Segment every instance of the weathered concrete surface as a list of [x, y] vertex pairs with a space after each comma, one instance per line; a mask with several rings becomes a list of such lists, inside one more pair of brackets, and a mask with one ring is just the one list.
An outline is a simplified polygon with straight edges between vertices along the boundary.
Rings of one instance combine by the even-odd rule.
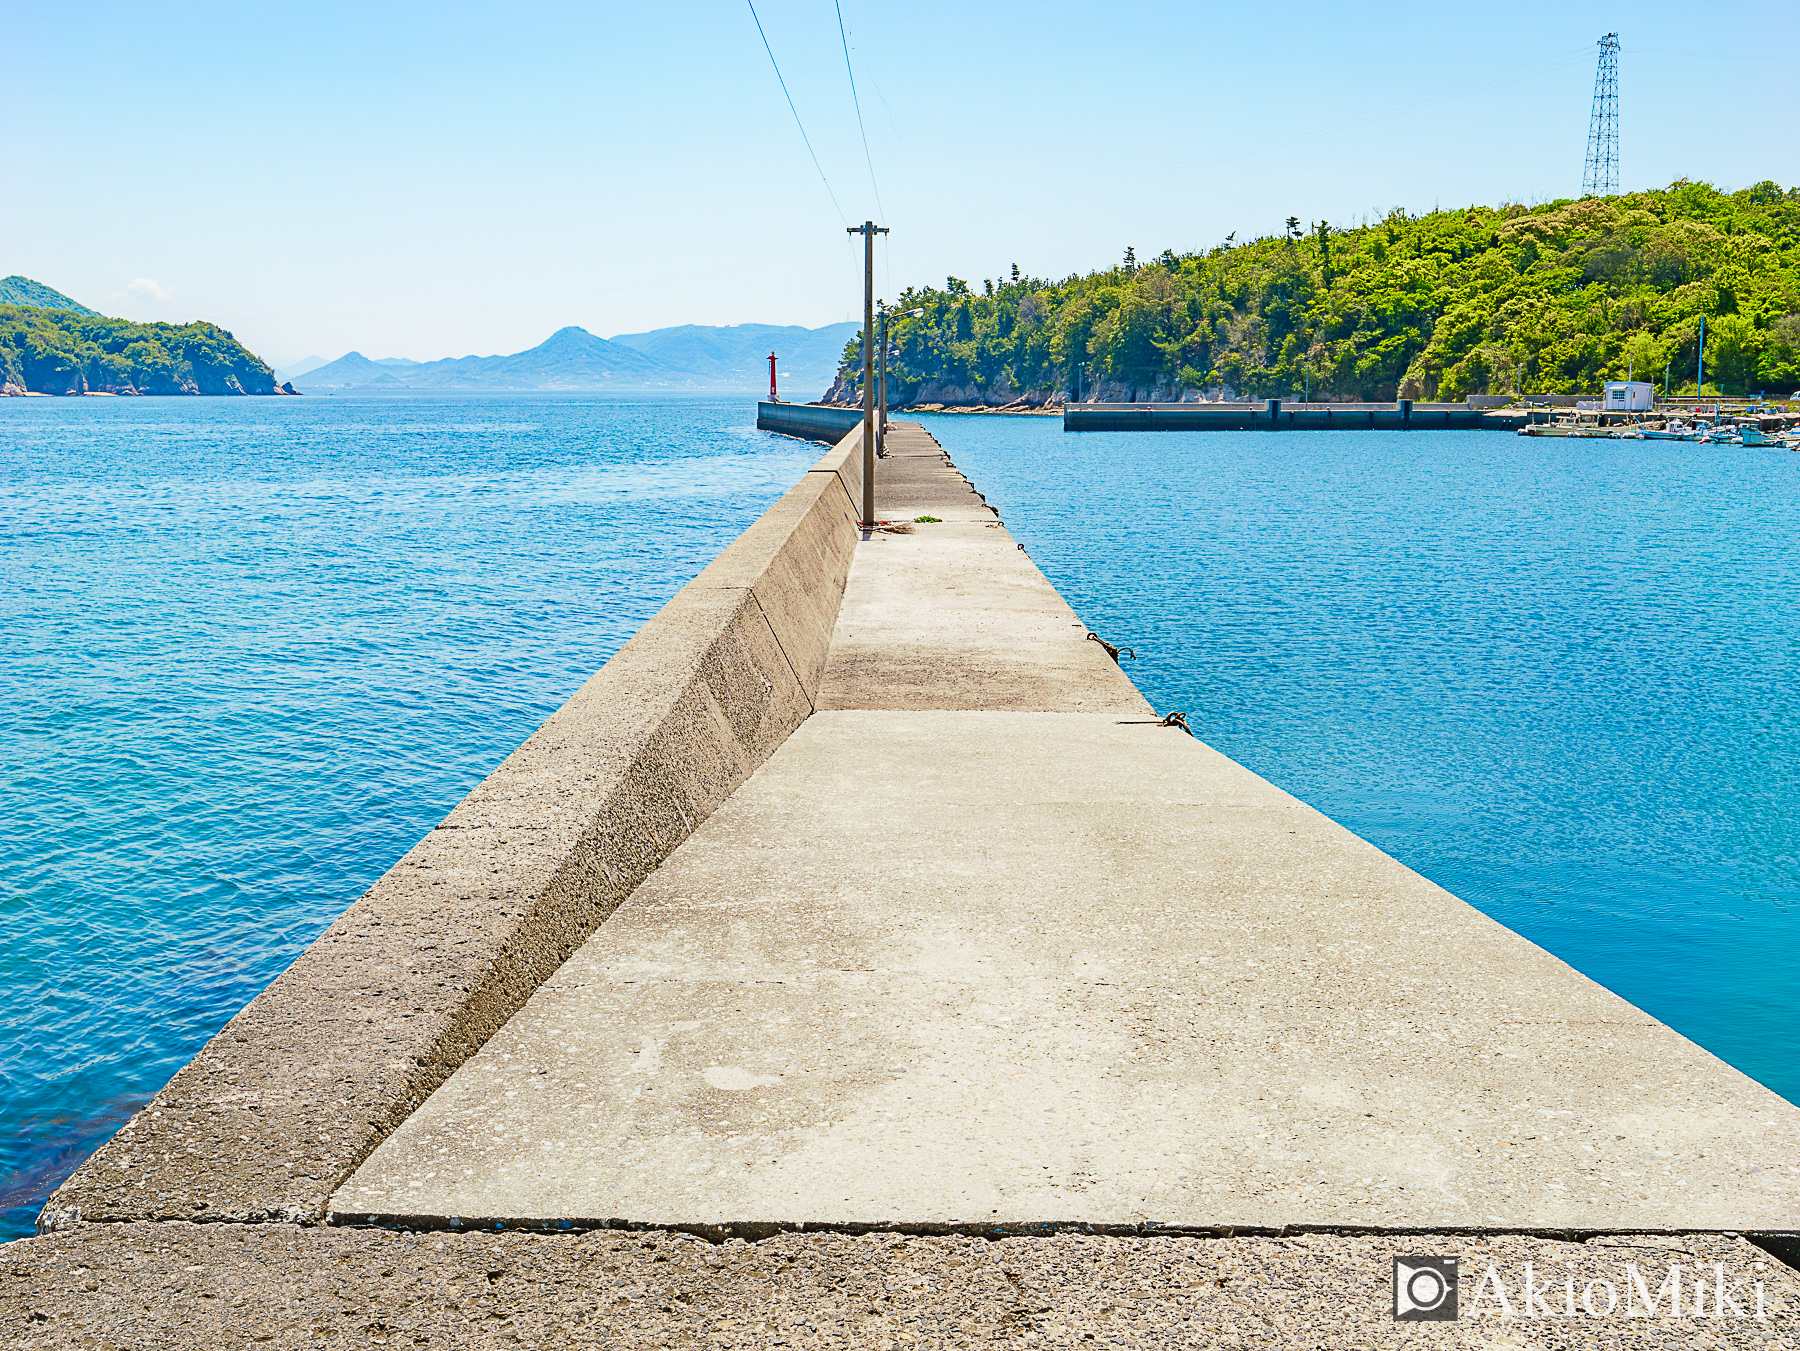
[[[1177, 730], [1164, 728], [1078, 623], [920, 431], [891, 437], [882, 491], [916, 506], [934, 491], [941, 523], [860, 544], [814, 715], [332, 1199], [339, 1218], [413, 1222], [637, 1223], [718, 1229], [773, 1224], [1311, 1226], [1571, 1229], [1788, 1229], [1800, 1213], [1800, 1111], [1286, 794]], [[1042, 671], [1030, 688], [1006, 684], [1008, 662]]]
[[[161, 1351], [321, 1347], [773, 1348], [1119, 1347], [1444, 1348], [1790, 1348], [1800, 1345], [1800, 1278], [1740, 1239], [1711, 1235], [1605, 1238], [1582, 1244], [1514, 1236], [1292, 1237], [1279, 1239], [1113, 1238], [1070, 1234], [989, 1242], [961, 1237], [795, 1235], [715, 1246], [680, 1234], [483, 1235], [167, 1223], [88, 1227], [0, 1247], [0, 1344], [21, 1348], [156, 1348]], [[1392, 1258], [1424, 1253], [1460, 1258], [1463, 1319], [1444, 1323], [1396, 1323], [1390, 1315]], [[1655, 1299], [1673, 1270], [1682, 1283], [1683, 1316], [1670, 1317], [1667, 1292], [1647, 1319], [1630, 1269]], [[1620, 1302], [1612, 1316], [1589, 1317], [1582, 1301], [1593, 1282], [1593, 1308], [1604, 1314], [1609, 1284]], [[1522, 1298], [1528, 1267], [1541, 1301], [1527, 1311]], [[1496, 1274], [1473, 1313], [1468, 1286]], [[1504, 1289], [1515, 1316], [1505, 1317], [1492, 1291]], [[1566, 1316], [1566, 1280], [1573, 1278], [1575, 1317]]]
[[1191, 1227], [1357, 1226], [1566, 1230], [1786, 1228], [1800, 1212], [1800, 1110], [1294, 799], [1178, 730], [1090, 714], [818, 712], [434, 1096], [380, 1147], [331, 1202], [340, 1218], [659, 1224], [1157, 1224]]
[[878, 534], [859, 550], [817, 701], [819, 709], [985, 709], [1020, 711], [1097, 710], [1148, 716], [1150, 706], [1098, 643], [1086, 640], [1087, 628], [999, 525], [946, 520], [941, 524], [922, 524], [910, 535]]
[[910, 534], [876, 532], [857, 551], [817, 702], [820, 709], [868, 708], [1116, 711], [1125, 716], [1147, 716], [1150, 707], [1098, 643], [1086, 640], [1086, 626], [1005, 530], [994, 512], [917, 424], [897, 424], [888, 432], [889, 453], [878, 474], [881, 515], [906, 522], [919, 515], [934, 515], [940, 522], [915, 524]]
[[49, 1200], [41, 1225], [74, 1218], [316, 1219], [332, 1191], [397, 1122], [427, 1097], [811, 711], [856, 537], [853, 501], [860, 488], [860, 431], [854, 433], [684, 590], [256, 999]]

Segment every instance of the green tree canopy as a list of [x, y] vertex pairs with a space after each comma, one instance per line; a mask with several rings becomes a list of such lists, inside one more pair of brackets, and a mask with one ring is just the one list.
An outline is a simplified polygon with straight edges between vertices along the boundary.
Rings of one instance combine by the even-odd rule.
[[[905, 292], [895, 308], [926, 313], [896, 323], [897, 362], [889, 378], [907, 400], [928, 384], [1056, 392], [1106, 379], [1150, 393], [1226, 384], [1249, 396], [1283, 396], [1310, 385], [1314, 397], [1459, 399], [1473, 393], [1587, 393], [1609, 378], [1670, 379], [1673, 393], [1693, 390], [1701, 317], [1705, 316], [1707, 389], [1785, 395], [1800, 388], [1800, 191], [1765, 182], [1731, 194], [1683, 180], [1661, 190], [1607, 197], [1408, 214], [1401, 210], [1353, 227], [1319, 222], [1309, 237], [1294, 217], [1280, 234], [1140, 264], [1131, 249], [1118, 267], [1053, 282], [1022, 275], [977, 295], [959, 280]], [[854, 340], [844, 355], [847, 375], [860, 368], [860, 348]]]
[[58, 310], [0, 304], [0, 387], [9, 393], [234, 394], [276, 394], [274, 372], [226, 331], [203, 321], [178, 326], [164, 323], [141, 323]]

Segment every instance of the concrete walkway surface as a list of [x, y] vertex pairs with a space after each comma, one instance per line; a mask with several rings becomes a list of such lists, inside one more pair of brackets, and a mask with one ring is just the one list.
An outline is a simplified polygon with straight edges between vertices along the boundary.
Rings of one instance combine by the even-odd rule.
[[1328, 1227], [1578, 1230], [1786, 1229], [1800, 1213], [1800, 1110], [1179, 729], [1165, 728], [928, 439], [912, 432], [883, 467], [883, 498], [944, 519], [860, 546], [814, 714], [336, 1194], [337, 1217], [408, 1223], [628, 1223], [755, 1232], [760, 1226], [1176, 1226], [1202, 1229]]

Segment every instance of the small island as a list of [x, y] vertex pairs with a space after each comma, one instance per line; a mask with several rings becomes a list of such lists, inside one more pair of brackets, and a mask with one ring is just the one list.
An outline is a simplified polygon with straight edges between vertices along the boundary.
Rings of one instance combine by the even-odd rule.
[[137, 322], [101, 316], [49, 287], [23, 276], [0, 279], [0, 394], [231, 395], [293, 394], [293, 388], [278, 384], [272, 369], [224, 330], [203, 320], [183, 325]]

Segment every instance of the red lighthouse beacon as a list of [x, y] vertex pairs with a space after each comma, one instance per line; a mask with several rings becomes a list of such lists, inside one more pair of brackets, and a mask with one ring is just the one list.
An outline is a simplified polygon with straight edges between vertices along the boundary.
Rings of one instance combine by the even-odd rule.
[[776, 362], [776, 354], [772, 351], [768, 358], [770, 370], [769, 402], [779, 402], [777, 391]]

